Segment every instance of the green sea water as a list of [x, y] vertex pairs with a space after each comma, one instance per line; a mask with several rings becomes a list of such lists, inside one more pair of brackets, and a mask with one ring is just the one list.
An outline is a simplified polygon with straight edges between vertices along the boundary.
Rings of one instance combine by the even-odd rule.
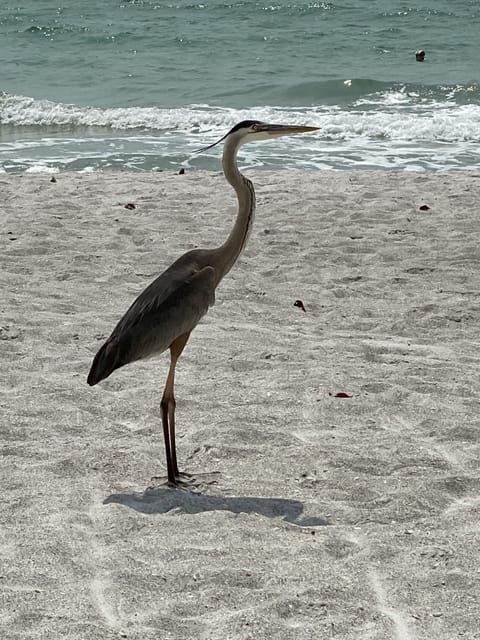
[[[480, 3], [476, 0], [421, 0], [417, 5], [393, 0], [328, 2], [221, 2], [164, 2], [149, 0], [95, 2], [88, 0], [55, 3], [45, 0], [30, 0], [0, 4], [0, 165], [4, 170], [67, 169], [166, 169], [180, 164], [207, 168], [219, 166], [216, 151], [205, 157], [191, 158], [191, 151], [214, 140], [239, 120], [247, 118], [320, 125], [323, 133], [307, 139], [301, 148], [285, 139], [262, 151], [247, 152], [246, 164], [273, 167], [393, 168], [432, 169], [478, 167], [480, 132]], [[416, 62], [415, 50], [425, 49], [425, 62]]]

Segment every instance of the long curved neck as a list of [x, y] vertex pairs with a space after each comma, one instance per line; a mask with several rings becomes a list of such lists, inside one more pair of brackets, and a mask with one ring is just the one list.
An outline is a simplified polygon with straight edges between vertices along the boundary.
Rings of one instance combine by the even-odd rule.
[[255, 209], [255, 192], [252, 182], [239, 172], [236, 162], [236, 157], [238, 145], [236, 140], [227, 138], [224, 145], [223, 156], [223, 166], [225, 177], [235, 191], [238, 199], [238, 210], [237, 217], [231, 232], [226, 240], [218, 249], [214, 250], [216, 267], [218, 274], [217, 284], [232, 267], [242, 252], [246, 244], [253, 224]]

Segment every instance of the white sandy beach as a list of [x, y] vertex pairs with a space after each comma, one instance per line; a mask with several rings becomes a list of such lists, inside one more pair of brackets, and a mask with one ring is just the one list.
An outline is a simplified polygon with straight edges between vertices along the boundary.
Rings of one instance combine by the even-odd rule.
[[[94, 389], [85, 380], [94, 354], [136, 295], [180, 254], [196, 246], [211, 247], [222, 243], [235, 216], [235, 198], [221, 173], [187, 172], [184, 176], [171, 173], [58, 174], [53, 184], [48, 174], [0, 175], [2, 305], [0, 309], [1, 385], [0, 635], [1, 639], [96, 640], [123, 638], [139, 640], [447, 640], [480, 638], [480, 334], [480, 173], [332, 172], [248, 172], [257, 190], [257, 218], [247, 250], [217, 290], [217, 302], [193, 334], [177, 368], [177, 421], [179, 466], [193, 473], [219, 472], [216, 483], [195, 494], [156, 486], [151, 477], [166, 474], [159, 405], [168, 366], [168, 355], [124, 367]], [[293, 304], [303, 300], [306, 312]]]

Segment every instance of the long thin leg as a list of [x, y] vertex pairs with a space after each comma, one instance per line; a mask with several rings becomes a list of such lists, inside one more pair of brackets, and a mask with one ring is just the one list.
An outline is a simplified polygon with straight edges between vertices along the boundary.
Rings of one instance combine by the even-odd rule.
[[168, 415], [169, 435], [170, 443], [171, 457], [174, 475], [177, 477], [179, 476], [179, 471], [178, 467], [176, 451], [175, 430], [175, 417], [176, 401], [173, 397], [168, 406]]
[[178, 486], [180, 475], [177, 462], [175, 436], [175, 408], [176, 404], [174, 394], [175, 366], [190, 336], [190, 332], [182, 335], [173, 342], [170, 346], [171, 361], [166, 383], [161, 403], [162, 422], [164, 435], [167, 464], [168, 484], [172, 486]]
[[162, 397], [161, 410], [162, 422], [164, 438], [167, 467], [168, 483], [169, 484], [175, 485], [175, 475], [172, 463], [172, 457], [171, 452], [169, 432], [168, 415], [168, 404], [164, 403], [163, 399]]

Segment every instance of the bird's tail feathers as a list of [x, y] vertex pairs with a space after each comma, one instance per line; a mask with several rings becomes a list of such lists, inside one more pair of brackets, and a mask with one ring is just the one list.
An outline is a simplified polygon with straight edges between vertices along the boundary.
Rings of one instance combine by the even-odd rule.
[[94, 359], [89, 373], [87, 379], [87, 383], [92, 386], [107, 378], [114, 370], [126, 363], [122, 351], [115, 342], [115, 341], [109, 338], [99, 350]]

